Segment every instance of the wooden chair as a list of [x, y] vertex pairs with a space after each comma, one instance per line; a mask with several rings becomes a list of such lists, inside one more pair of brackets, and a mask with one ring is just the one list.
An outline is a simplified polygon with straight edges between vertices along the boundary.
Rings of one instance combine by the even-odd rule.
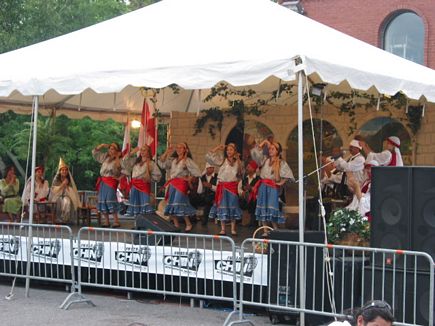
[[56, 203], [48, 202], [38, 202], [40, 203], [35, 203], [35, 212], [34, 214], [35, 222], [39, 224], [41, 220], [47, 223], [51, 220], [51, 224], [56, 224]]
[[97, 195], [89, 195], [84, 191], [80, 191], [79, 194], [81, 205], [78, 209], [77, 216], [77, 226], [84, 225], [91, 226], [91, 219], [95, 218], [98, 222], [98, 226], [102, 225], [101, 224], [101, 214], [97, 210], [96, 206], [97, 206]]

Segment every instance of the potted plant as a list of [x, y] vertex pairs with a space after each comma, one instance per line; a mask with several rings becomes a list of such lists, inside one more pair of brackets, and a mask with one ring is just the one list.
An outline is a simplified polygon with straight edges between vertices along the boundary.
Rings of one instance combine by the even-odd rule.
[[360, 215], [358, 211], [346, 209], [347, 208], [340, 208], [331, 213], [327, 226], [328, 242], [337, 244], [355, 246], [367, 246], [370, 238], [370, 224], [367, 217]]

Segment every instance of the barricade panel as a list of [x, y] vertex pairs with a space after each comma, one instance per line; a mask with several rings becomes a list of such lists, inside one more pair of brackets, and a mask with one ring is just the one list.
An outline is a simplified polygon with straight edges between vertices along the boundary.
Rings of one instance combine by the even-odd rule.
[[241, 265], [236, 259], [240, 258], [235, 249], [234, 241], [230, 237], [161, 232], [96, 228], [81, 228], [77, 240], [73, 244], [73, 252], [74, 260], [78, 266], [78, 277], [80, 285], [85, 286], [100, 287], [132, 291], [147, 292], [188, 297], [193, 298], [227, 301], [236, 306], [237, 289], [236, 274]]
[[[307, 323], [314, 325], [328, 323], [334, 316], [343, 317], [363, 306], [365, 302], [376, 299], [387, 301], [393, 308], [397, 325], [432, 325], [434, 312], [434, 262], [427, 253], [385, 249], [339, 246], [316, 243], [302, 243], [288, 241], [248, 239], [242, 243], [242, 265], [245, 257], [258, 254], [259, 249], [265, 254], [258, 255], [258, 264], [268, 264], [267, 273], [267, 287], [257, 292], [246, 293], [245, 288], [249, 284], [253, 290], [253, 278], [244, 278], [240, 294], [241, 303], [240, 320], [243, 320], [243, 305], [251, 305], [268, 309], [273, 318], [284, 314], [289, 318], [297, 318], [302, 311], [306, 314]], [[301, 305], [301, 281], [303, 285], [305, 302]], [[303, 275], [300, 268], [300, 257], [303, 253]]]
[[[74, 269], [71, 257], [72, 233], [70, 228], [66, 226], [37, 224], [33, 225], [21, 223], [0, 223], [0, 275], [10, 276], [14, 277], [35, 279], [56, 282], [69, 283], [74, 287], [74, 273], [70, 272]], [[30, 274], [26, 275], [27, 264], [30, 264]]]

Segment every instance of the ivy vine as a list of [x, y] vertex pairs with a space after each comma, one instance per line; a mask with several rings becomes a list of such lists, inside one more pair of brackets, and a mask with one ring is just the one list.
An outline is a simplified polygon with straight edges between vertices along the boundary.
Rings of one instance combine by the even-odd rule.
[[236, 127], [243, 127], [246, 115], [260, 116], [262, 114], [266, 112], [265, 106], [273, 101], [275, 101], [281, 96], [285, 94], [290, 95], [294, 86], [289, 84], [280, 84], [279, 88], [271, 93], [269, 98], [263, 99], [257, 99], [252, 103], [246, 104], [244, 100], [228, 100], [228, 98], [231, 97], [241, 97], [247, 99], [254, 99], [257, 95], [256, 91], [252, 89], [232, 89], [227, 83], [219, 83], [219, 84], [211, 88], [210, 93], [204, 100], [204, 102], [209, 102], [218, 97], [228, 101], [229, 109], [222, 110], [221, 108], [217, 106], [201, 111], [201, 115], [196, 121], [194, 135], [199, 134], [208, 122], [208, 131], [212, 138], [214, 139], [218, 131], [222, 130], [223, 121], [225, 117], [236, 117]]

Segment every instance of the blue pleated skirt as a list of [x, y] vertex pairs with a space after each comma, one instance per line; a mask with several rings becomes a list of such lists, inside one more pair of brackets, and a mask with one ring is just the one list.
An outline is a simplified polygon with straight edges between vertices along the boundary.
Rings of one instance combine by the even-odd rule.
[[150, 204], [150, 197], [149, 195], [145, 193], [140, 191], [134, 187], [132, 187], [130, 193], [129, 200], [129, 204], [125, 215], [129, 216], [133, 216], [141, 214], [147, 214], [154, 213], [155, 211], [154, 207]]
[[196, 216], [196, 209], [190, 205], [188, 196], [179, 191], [171, 185], [169, 185], [168, 203], [167, 204], [164, 211], [164, 215], [183, 217], [188, 216]]
[[273, 222], [278, 223], [284, 223], [285, 219], [283, 214], [279, 207], [279, 189], [274, 188], [266, 185], [267, 184], [261, 184], [259, 188], [257, 199], [257, 204], [255, 212], [256, 220], [261, 221]]
[[228, 190], [224, 189], [222, 199], [218, 208], [215, 203], [210, 210], [209, 218], [217, 218], [218, 220], [225, 221], [237, 220], [241, 219], [242, 215], [242, 211], [239, 205], [239, 198]]
[[119, 209], [119, 206], [116, 195], [116, 190], [102, 182], [101, 181], [98, 196], [98, 202], [97, 207], [98, 211], [104, 214], [108, 214], [106, 213], [112, 214], [116, 212], [117, 213]]

